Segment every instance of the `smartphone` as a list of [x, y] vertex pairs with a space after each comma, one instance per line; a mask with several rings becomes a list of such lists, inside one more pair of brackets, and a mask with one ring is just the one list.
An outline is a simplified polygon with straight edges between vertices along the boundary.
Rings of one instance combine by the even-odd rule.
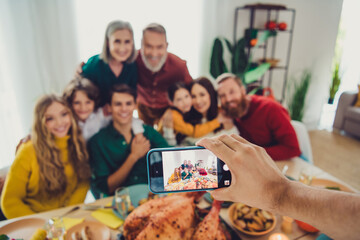
[[230, 186], [231, 182], [231, 174], [226, 164], [218, 158], [210, 151], [202, 147], [173, 147], [171, 148], [161, 148], [151, 149], [147, 154], [148, 178], [149, 187], [150, 191], [156, 194], [162, 193], [212, 190]]

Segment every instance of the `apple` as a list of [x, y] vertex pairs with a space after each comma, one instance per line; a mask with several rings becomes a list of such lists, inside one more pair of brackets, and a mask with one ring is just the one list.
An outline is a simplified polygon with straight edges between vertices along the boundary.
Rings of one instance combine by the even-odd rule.
[[286, 30], [287, 26], [288, 25], [284, 22], [280, 22], [278, 25], [278, 29], [282, 31]]
[[251, 47], [255, 46], [257, 42], [257, 39], [251, 39], [250, 44]]
[[265, 28], [271, 30], [275, 30], [277, 26], [277, 25], [275, 21], [269, 21], [265, 24]]

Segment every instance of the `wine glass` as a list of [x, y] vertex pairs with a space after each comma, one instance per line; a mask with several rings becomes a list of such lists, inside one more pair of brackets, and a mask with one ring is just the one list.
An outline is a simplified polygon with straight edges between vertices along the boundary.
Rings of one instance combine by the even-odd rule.
[[310, 185], [311, 185], [311, 183], [314, 177], [313, 171], [310, 169], [305, 168], [301, 170], [299, 178], [299, 181], [303, 183], [303, 184]]
[[116, 208], [118, 212], [123, 220], [127, 217], [129, 209], [131, 205], [131, 201], [129, 193], [129, 189], [125, 187], [120, 187], [115, 190], [115, 202]]
[[65, 228], [62, 217], [53, 217], [48, 220], [45, 225], [44, 228], [47, 232], [47, 238], [53, 239], [54, 238], [58, 238], [64, 236], [65, 232]]

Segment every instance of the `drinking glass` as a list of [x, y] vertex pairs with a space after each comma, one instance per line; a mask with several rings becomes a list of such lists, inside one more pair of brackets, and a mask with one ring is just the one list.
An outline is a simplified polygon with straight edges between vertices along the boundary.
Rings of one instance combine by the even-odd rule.
[[44, 227], [47, 232], [47, 238], [53, 239], [54, 238], [59, 238], [65, 235], [65, 227], [63, 221], [64, 220], [60, 217], [53, 217], [48, 220]]
[[313, 173], [311, 170], [304, 168], [306, 169], [302, 169], [300, 173], [299, 180], [301, 182], [307, 185], [311, 185], [311, 183], [313, 179], [314, 178]]
[[125, 187], [120, 187], [115, 190], [115, 202], [117, 210], [123, 220], [127, 217], [129, 209], [131, 205], [131, 201], [129, 193], [129, 189]]

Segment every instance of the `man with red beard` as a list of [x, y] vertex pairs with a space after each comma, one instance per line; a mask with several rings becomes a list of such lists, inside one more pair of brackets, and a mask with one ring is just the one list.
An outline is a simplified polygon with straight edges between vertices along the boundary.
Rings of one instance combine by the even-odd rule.
[[224, 73], [216, 79], [218, 93], [222, 107], [226, 115], [234, 119], [234, 122], [240, 132], [241, 136], [252, 143], [263, 147], [273, 160], [286, 160], [292, 157], [298, 156], [301, 154], [295, 130], [291, 124], [291, 120], [287, 111], [281, 104], [269, 98], [255, 95], [247, 95], [245, 88], [240, 78], [233, 74], [229, 73]]
[[138, 97], [138, 106], [139, 118], [143, 120], [145, 124], [152, 125], [156, 124], [163, 114], [169, 105], [167, 95], [168, 87], [176, 81], [182, 81], [186, 84], [189, 84], [192, 80], [187, 68], [186, 62], [175, 55], [171, 53], [167, 52], [168, 43], [166, 37], [166, 32], [164, 27], [160, 24], [152, 23], [147, 26], [143, 31], [142, 45], [136, 60], [138, 71], [137, 89]]

